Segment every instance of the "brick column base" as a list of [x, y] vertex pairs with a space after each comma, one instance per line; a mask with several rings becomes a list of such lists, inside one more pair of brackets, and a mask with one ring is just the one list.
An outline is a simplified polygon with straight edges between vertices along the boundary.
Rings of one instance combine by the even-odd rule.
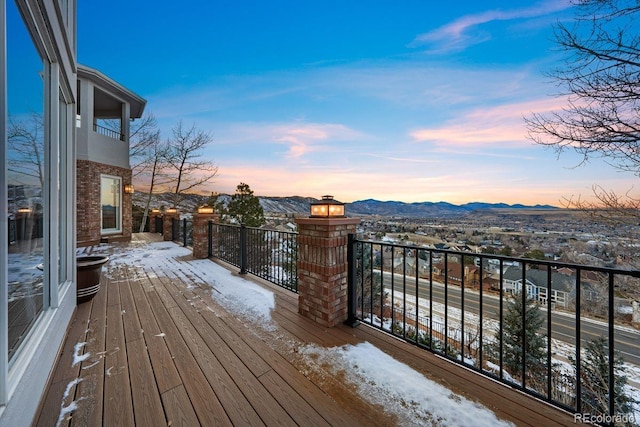
[[333, 219], [317, 218], [300, 218], [296, 220], [298, 227], [298, 292], [299, 296], [298, 311], [301, 315], [309, 318], [326, 327], [332, 327], [347, 320], [348, 310], [347, 284], [348, 274], [347, 249], [348, 235], [355, 232], [356, 225], [360, 224], [360, 219], [350, 218], [337, 218]]
[[193, 257], [197, 259], [203, 259], [208, 258], [209, 241], [208, 237], [209, 222], [212, 221], [217, 222], [220, 216], [216, 214], [202, 214], [198, 213], [193, 215]]
[[161, 216], [159, 213], [155, 212], [150, 212], [149, 215], [149, 232], [152, 233], [156, 233], [160, 232], [160, 230], [156, 230], [156, 217]]
[[169, 214], [165, 213], [163, 217], [163, 241], [171, 241], [173, 232], [172, 225], [174, 219], [179, 219], [180, 217], [179, 213], [175, 213]]

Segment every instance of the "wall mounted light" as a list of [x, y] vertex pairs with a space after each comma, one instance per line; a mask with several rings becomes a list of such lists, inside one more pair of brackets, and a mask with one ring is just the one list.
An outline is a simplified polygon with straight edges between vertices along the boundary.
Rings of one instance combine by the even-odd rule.
[[134, 192], [134, 188], [133, 184], [125, 184], [124, 187], [124, 192], [127, 194], [133, 194]]
[[338, 218], [345, 217], [345, 210], [344, 203], [339, 202], [333, 199], [333, 196], [329, 195], [322, 196], [321, 201], [311, 203], [310, 208], [311, 208], [310, 217], [313, 218]]
[[18, 213], [23, 214], [27, 214], [32, 212], [32, 209], [27, 207], [22, 207], [17, 210]]
[[166, 214], [176, 214], [177, 212], [177, 208], [174, 207], [166, 209]]

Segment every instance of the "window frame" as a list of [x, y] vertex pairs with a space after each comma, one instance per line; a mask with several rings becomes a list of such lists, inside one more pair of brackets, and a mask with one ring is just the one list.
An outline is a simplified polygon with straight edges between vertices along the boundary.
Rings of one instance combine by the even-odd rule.
[[[30, 35], [32, 44], [42, 63], [43, 91], [43, 155], [45, 166], [45, 183], [42, 188], [44, 224], [43, 236], [44, 260], [58, 260], [52, 264], [44, 261], [42, 310], [34, 317], [34, 321], [10, 360], [8, 354], [8, 217], [0, 214], [0, 308], [0, 359], [0, 423], [12, 396], [19, 396], [15, 405], [24, 409], [33, 403], [28, 389], [21, 386], [46, 383], [50, 367], [37, 362], [51, 358], [62, 339], [75, 305], [75, 259], [72, 255], [75, 251], [75, 136], [70, 109], [74, 109], [75, 95], [75, 47], [75, 0], [67, 0], [67, 12], [72, 19], [60, 28], [52, 28], [49, 21], [60, 15], [60, 4], [56, 2], [42, 6], [38, 0], [0, 0], [0, 85], [0, 134], [3, 142], [0, 149], [0, 182], [7, 183], [8, 163], [7, 134], [9, 87], [7, 78], [9, 33], [7, 29], [7, 10], [11, 1], [22, 17], [20, 22]], [[0, 212], [8, 212], [8, 187], [4, 183], [0, 188]], [[56, 50], [56, 33], [67, 39], [62, 51]], [[24, 412], [12, 410], [11, 418]], [[66, 107], [60, 102], [62, 93]], [[72, 80], [74, 88], [67, 87]]]
[[[101, 235], [106, 235], [121, 234], [123, 229], [123, 181], [123, 177], [114, 175], [104, 174], [100, 174], [100, 225]], [[111, 186], [118, 189], [118, 205], [116, 211], [116, 221], [117, 223], [115, 228], [104, 228], [103, 205], [102, 201], [103, 195], [103, 180], [110, 179], [114, 181]]]

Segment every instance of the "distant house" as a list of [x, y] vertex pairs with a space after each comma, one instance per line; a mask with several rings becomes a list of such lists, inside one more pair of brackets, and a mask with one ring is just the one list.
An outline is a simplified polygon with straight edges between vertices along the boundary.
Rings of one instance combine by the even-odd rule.
[[393, 268], [394, 272], [403, 273], [404, 271], [407, 275], [414, 276], [416, 269], [416, 263], [417, 261], [418, 277], [424, 277], [428, 276], [429, 270], [429, 261], [413, 256], [396, 256], [393, 260]]
[[[433, 275], [443, 281], [446, 278], [449, 283], [460, 284], [464, 277], [464, 285], [473, 288], [479, 289], [481, 273], [479, 268], [472, 264], [463, 265], [458, 262], [448, 262], [446, 272], [444, 261], [433, 265]], [[493, 289], [495, 285], [496, 280], [492, 278], [490, 274], [486, 271], [483, 272], [482, 281], [483, 289], [486, 290]]]
[[[575, 287], [576, 281], [575, 276], [554, 272], [551, 272], [551, 290], [549, 295], [548, 276], [547, 271], [535, 269], [530, 269], [525, 271], [525, 285], [528, 296], [544, 304], [551, 298], [551, 302], [557, 306], [564, 308], [568, 308], [570, 302], [575, 293]], [[523, 270], [519, 267], [509, 267], [504, 271], [503, 278], [503, 291], [512, 294], [518, 294], [522, 291], [523, 285]]]
[[141, 117], [146, 104], [144, 99], [96, 70], [82, 65], [78, 65], [76, 134], [77, 142], [76, 160], [77, 210], [77, 238], [78, 246], [86, 246], [104, 241], [123, 240], [130, 240], [132, 229], [132, 176], [129, 155], [130, 121]]

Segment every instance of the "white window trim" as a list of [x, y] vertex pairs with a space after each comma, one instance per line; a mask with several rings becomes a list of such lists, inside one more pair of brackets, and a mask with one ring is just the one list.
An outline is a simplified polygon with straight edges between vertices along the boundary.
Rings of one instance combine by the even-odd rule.
[[[0, 405], [6, 404], [8, 398], [7, 382], [8, 374], [8, 310], [2, 309], [0, 313]], [[6, 47], [6, 0], [0, 0], [0, 50], [0, 107], [0, 111], [6, 112], [7, 108]], [[6, 285], [8, 281], [8, 250], [1, 250], [0, 255], [0, 307], [8, 307], [8, 290]], [[0, 240], [3, 249], [8, 245], [8, 217], [3, 213], [0, 217]], [[3, 143], [3, 148], [0, 152], [0, 176], [4, 183], [7, 167], [7, 158]], [[8, 197], [6, 185], [1, 185], [0, 190], [0, 212], [6, 212]], [[0, 136], [3, 141], [7, 141], [6, 113], [0, 114]]]
[[[119, 176], [112, 175], [106, 174], [100, 174], [100, 223], [101, 235], [108, 235], [121, 234], [123, 230], [123, 216], [123, 177]], [[102, 228], [103, 221], [102, 196], [102, 178], [108, 178], [118, 180], [119, 184], [119, 199], [118, 214], [119, 222], [117, 228], [107, 229]]]

